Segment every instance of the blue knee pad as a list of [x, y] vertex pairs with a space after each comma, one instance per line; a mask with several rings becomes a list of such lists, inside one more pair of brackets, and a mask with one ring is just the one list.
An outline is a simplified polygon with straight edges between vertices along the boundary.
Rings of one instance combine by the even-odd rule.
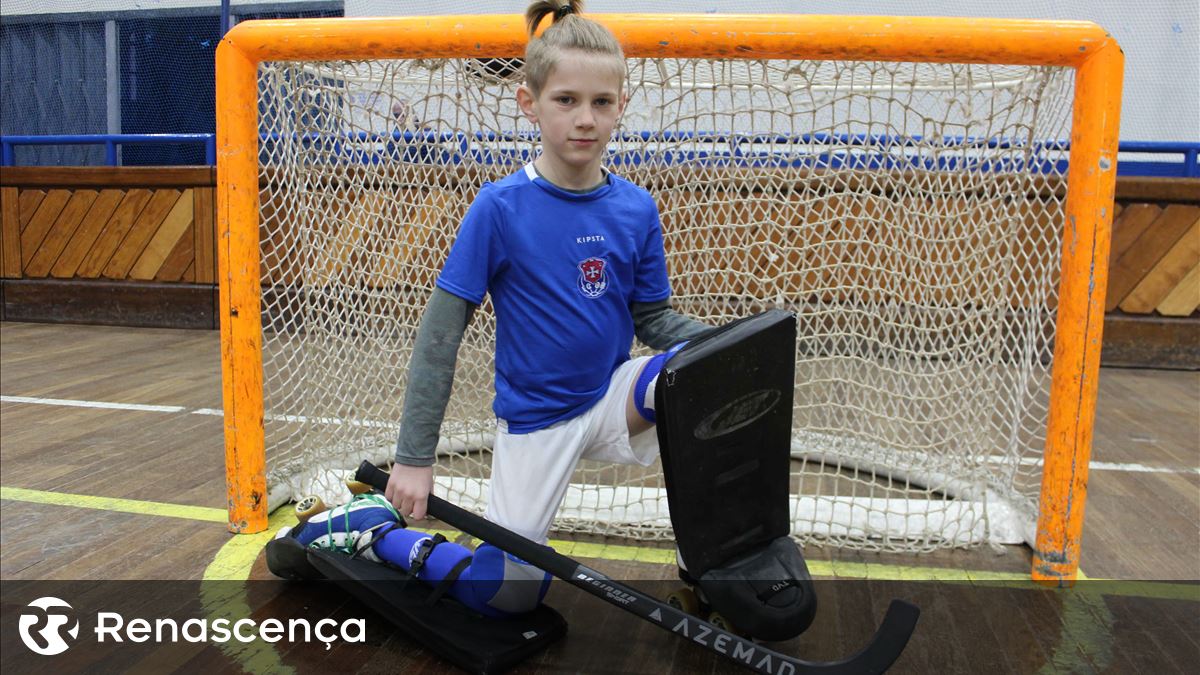
[[552, 575], [484, 541], [476, 548], [473, 561], [465, 573], [475, 595], [475, 603], [468, 603], [473, 607], [480, 603], [502, 616], [526, 613], [535, 609], [547, 593]]
[[474, 552], [461, 545], [421, 532], [397, 528], [374, 540], [372, 547], [378, 557], [411, 572], [417, 562], [416, 577], [437, 588], [448, 578], [453, 580], [446, 592], [470, 608], [486, 616], [505, 617], [530, 611], [537, 607], [549, 588], [550, 575], [487, 543], [481, 543]]

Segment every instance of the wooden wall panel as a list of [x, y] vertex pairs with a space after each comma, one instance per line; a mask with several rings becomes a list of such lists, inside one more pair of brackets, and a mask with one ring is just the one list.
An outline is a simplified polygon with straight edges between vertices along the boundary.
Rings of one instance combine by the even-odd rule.
[[1118, 176], [1116, 183], [1115, 200], [1119, 203], [1167, 203], [1200, 204], [1200, 181], [1195, 178]]
[[1112, 312], [1142, 280], [1159, 261], [1200, 218], [1200, 207], [1180, 204], [1170, 204], [1161, 213], [1130, 246], [1128, 250], [1118, 258], [1110, 257], [1109, 281], [1106, 298], [1106, 311]]
[[[848, 204], [839, 195], [828, 195], [801, 203], [782, 204], [751, 191], [718, 202], [717, 208], [702, 208], [679, 193], [665, 193], [660, 200], [672, 271], [681, 287], [693, 292], [704, 286], [732, 287], [747, 292], [767, 290], [789, 297], [797, 289], [818, 289], [827, 300], [838, 283], [831, 275], [869, 273], [873, 262], [861, 258], [863, 250], [848, 240], [862, 237], [878, 239], [891, 219], [900, 218], [922, 204], [895, 204], [885, 194]], [[1191, 192], [1179, 181], [1172, 181], [1170, 194], [1187, 198], [1178, 204], [1139, 202], [1113, 203], [1114, 227], [1108, 302], [1114, 310], [1145, 280], [1138, 301], [1127, 302], [1121, 311], [1150, 314], [1171, 295], [1190, 270], [1188, 248], [1176, 250], [1171, 260], [1163, 263], [1163, 256], [1182, 238], [1191, 216], [1200, 206], [1192, 206], [1200, 192], [1200, 181], [1191, 181]], [[1061, 204], [1047, 200], [1026, 214], [1017, 244], [1024, 255], [1042, 260], [1048, 245], [1058, 246], [1057, 238], [1046, 237], [1044, 224], [1061, 221]], [[971, 200], [946, 197], [938, 201], [939, 212], [948, 214], [941, 230], [931, 233], [952, 247], [955, 227], [984, 243], [991, 235], [972, 226], [982, 216], [966, 204]], [[995, 288], [972, 285], [976, 280], [959, 273], [964, 264], [950, 248], [929, 264], [965, 281], [953, 290], [942, 289], [942, 302], [959, 302], [994, 294]], [[345, 232], [328, 239], [324, 275], [338, 275], [342, 265], [354, 263], [348, 250], [362, 242], [345, 240]], [[816, 247], [815, 236], [845, 238], [838, 253], [825, 253], [825, 260], [804, 259], [803, 251], [825, 250]], [[276, 228], [270, 238], [273, 261], [287, 256], [286, 234]], [[772, 274], [769, 290], [752, 273], [761, 265], [778, 266], [780, 256], [786, 263]], [[888, 291], [904, 298], [917, 297], [904, 279], [886, 280]], [[1029, 283], [1015, 267], [1010, 291], [1015, 303]], [[347, 195], [346, 199], [367, 214], [376, 215], [373, 198], [357, 199], [363, 195]], [[804, 242], [796, 242], [794, 230], [773, 226], [786, 221], [804, 225]], [[1193, 295], [1181, 290], [1166, 307], [1175, 313], [1190, 303], [1179, 299]], [[1133, 197], [1151, 199], [1165, 193], [1157, 182], [1152, 190], [1133, 191]], [[837, 222], [819, 233], [813, 232], [813, 221]], [[746, 222], [769, 232], [746, 233]], [[411, 195], [397, 200], [402, 206], [416, 200]], [[395, 253], [402, 259], [413, 255], [409, 250]], [[707, 248], [696, 243], [700, 238], [709, 242]], [[276, 282], [288, 283], [291, 279], [275, 278]], [[680, 250], [694, 251], [680, 256]]]
[[194, 214], [193, 243], [194, 259], [190, 278], [197, 283], [215, 283], [216, 276], [215, 219], [215, 189], [208, 187], [199, 187], [194, 189], [193, 210]]
[[1110, 261], [1117, 261], [1162, 213], [1162, 209], [1155, 204], [1143, 203], [1136, 203], [1130, 205], [1114, 218], [1110, 251]]
[[72, 191], [64, 189], [50, 190], [39, 203], [37, 209], [32, 213], [29, 222], [23, 226], [21, 236], [22, 269], [24, 270], [37, 252], [44, 238], [58, 218], [63, 209], [71, 199]]
[[1192, 267], [1184, 276], [1176, 287], [1157, 305], [1156, 310], [1161, 315], [1171, 317], [1183, 317], [1188, 316], [1195, 312], [1200, 305], [1200, 260], [1193, 260]]
[[94, 243], [104, 225], [119, 205], [124, 196], [122, 190], [110, 189], [101, 192], [58, 257], [50, 271], [50, 275], [57, 278], [73, 278], [82, 262]]
[[[834, 300], [849, 281], [870, 277], [884, 297], [919, 301], [968, 302], [993, 296], [998, 290], [965, 273], [976, 261], [965, 259], [956, 236], [1039, 258], [1047, 244], [1042, 224], [1062, 219], [1057, 203], [1045, 202], [1024, 214], [1015, 243], [973, 226], [983, 216], [968, 195], [944, 195], [927, 204], [899, 199], [886, 186], [860, 200], [835, 192], [789, 192], [783, 200], [772, 181], [685, 186], [684, 193], [665, 192], [659, 201], [676, 290], [692, 294], [720, 285], [771, 296]], [[111, 280], [216, 285], [215, 175], [212, 169], [22, 168], [0, 173], [0, 275], [7, 279]], [[314, 283], [365, 270], [370, 278], [406, 276], [414, 283], [429, 283], [452, 241], [452, 233], [469, 204], [457, 192], [426, 185], [388, 189], [379, 185], [354, 191], [338, 185], [330, 194], [305, 196], [329, 223], [303, 252], [292, 238], [292, 211], [281, 199], [264, 204], [263, 269], [275, 266], [267, 283], [288, 286], [300, 281], [294, 261], [301, 253], [319, 258], [316, 268], [304, 274]], [[1196, 317], [1200, 301], [1200, 180], [1124, 179], [1118, 180], [1106, 305], [1114, 316]], [[941, 213], [944, 219], [930, 225], [926, 238], [902, 238], [890, 226], [916, 211]], [[403, 230], [389, 250], [362, 238], [363, 229]], [[884, 242], [901, 261], [880, 261], [879, 251], [853, 243], [864, 238]], [[1016, 302], [1029, 282], [1016, 271], [1005, 291]], [[941, 290], [913, 284], [916, 277], [946, 281]], [[692, 197], [711, 199], [716, 206], [700, 206]]]
[[20, 239], [20, 212], [19, 208], [20, 198], [18, 189], [14, 187], [0, 188], [0, 276], [7, 278], [19, 278], [21, 274]]
[[166, 166], [120, 167], [99, 166], [91, 167], [38, 167], [16, 166], [5, 167], [0, 179], [0, 185], [30, 188], [151, 188], [167, 187], [188, 188], [199, 186], [213, 187], [216, 183], [214, 166]]
[[[194, 202], [192, 191], [132, 189], [128, 191], [110, 189], [99, 192], [92, 190], [51, 190], [38, 204], [22, 234], [22, 248], [27, 244], [34, 247], [24, 264], [23, 276], [30, 278], [54, 277], [59, 278], [94, 278], [102, 274], [111, 278], [153, 279], [168, 256], [175, 251], [180, 237], [186, 232], [194, 238], [192, 225]], [[174, 260], [177, 273], [191, 264], [190, 260], [184, 263]]]
[[50, 269], [98, 197], [98, 192], [91, 190], [76, 190], [72, 195], [47, 232], [24, 270], [25, 277], [48, 277]]
[[129, 272], [129, 278], [146, 281], [154, 279], [162, 265], [191, 225], [193, 216], [193, 195], [191, 190], [185, 190], [181, 194], [171, 210], [155, 228], [152, 236]]
[[185, 230], [178, 239], [175, 245], [159, 266], [154, 277], [154, 281], [171, 282], [194, 282], [194, 276], [188, 276], [188, 270], [194, 270], [193, 264], [195, 256], [195, 224], [190, 222]]
[[21, 230], [23, 231], [40, 205], [46, 194], [45, 191], [34, 189], [23, 189], [17, 188], [19, 191], [19, 202], [20, 224]]
[[1196, 218], [1190, 227], [1150, 270], [1119, 305], [1121, 310], [1128, 313], [1141, 314], [1151, 313], [1183, 280], [1200, 257], [1200, 218]]
[[77, 270], [77, 276], [92, 279], [99, 278], [105, 267], [117, 250], [136, 220], [153, 196], [153, 192], [145, 189], [132, 189], [127, 191], [118, 207], [102, 227], [90, 251], [86, 254]]
[[[1055, 257], [1061, 244], [1056, 228], [1063, 215], [1058, 201], [1036, 201], [1020, 213], [1009, 200], [981, 201], [958, 196], [896, 198], [884, 195], [792, 195], [786, 199], [748, 195], [741, 199], [721, 200], [719, 194], [670, 192], [660, 197], [665, 247], [677, 294], [702, 293], [711, 288], [726, 288], [731, 295], [839, 302], [893, 302], [931, 305], [993, 305], [1006, 302], [1017, 308], [1030, 305], [1044, 280], [1028, 269], [1031, 261], [1041, 265]], [[1012, 254], [1020, 256], [1020, 264], [1004, 265]]]
[[102, 272], [103, 276], [110, 279], [124, 279], [145, 248], [157, 231], [158, 227], [179, 201], [180, 193], [175, 190], [155, 190], [149, 202], [133, 223], [125, 237]]
[[[14, 167], [0, 172], [0, 269], [3, 273], [1, 320], [56, 321], [128, 325], [215, 327], [217, 296], [215, 285], [215, 173], [212, 168], [146, 167]], [[202, 273], [198, 284], [196, 260], [198, 246]]]

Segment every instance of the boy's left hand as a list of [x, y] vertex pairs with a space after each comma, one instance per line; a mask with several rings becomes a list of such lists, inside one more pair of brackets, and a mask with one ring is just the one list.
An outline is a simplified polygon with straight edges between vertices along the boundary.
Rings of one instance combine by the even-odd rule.
[[433, 466], [410, 466], [398, 464], [393, 465], [386, 489], [385, 496], [404, 518], [414, 520], [426, 519], [428, 496], [432, 490], [433, 480]]

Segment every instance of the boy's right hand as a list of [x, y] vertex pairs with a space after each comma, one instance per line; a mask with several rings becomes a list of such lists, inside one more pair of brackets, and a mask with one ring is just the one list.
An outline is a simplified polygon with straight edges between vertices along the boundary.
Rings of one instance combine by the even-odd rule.
[[385, 492], [385, 496], [403, 517], [414, 520], [421, 520], [426, 517], [428, 496], [432, 490], [433, 480], [433, 466], [410, 466], [397, 463], [393, 465]]

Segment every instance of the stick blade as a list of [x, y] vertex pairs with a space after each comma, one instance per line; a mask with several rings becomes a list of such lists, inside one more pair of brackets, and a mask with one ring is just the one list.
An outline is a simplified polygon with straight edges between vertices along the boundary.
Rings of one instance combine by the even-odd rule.
[[867, 645], [858, 652], [842, 660], [823, 664], [813, 664], [822, 672], [870, 673], [883, 673], [891, 667], [905, 649], [914, 631], [920, 615], [920, 608], [903, 600], [893, 599], [882, 622]]

